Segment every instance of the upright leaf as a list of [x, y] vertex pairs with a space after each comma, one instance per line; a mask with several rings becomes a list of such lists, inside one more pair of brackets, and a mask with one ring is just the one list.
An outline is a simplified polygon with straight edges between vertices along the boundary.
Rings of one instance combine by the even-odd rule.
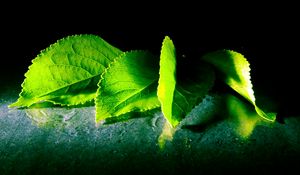
[[167, 36], [166, 36], [163, 42], [161, 50], [160, 60], [160, 64], [159, 77], [157, 95], [159, 100], [161, 104], [161, 108], [164, 115], [167, 120], [172, 126], [176, 126], [179, 123], [180, 119], [178, 116], [172, 115], [172, 107], [176, 82], [176, 54], [175, 47], [171, 39]]
[[98, 36], [90, 35], [75, 35], [60, 40], [41, 52], [32, 62], [33, 63], [25, 75], [25, 79], [22, 85], [23, 88], [19, 98], [16, 102], [10, 105], [10, 107], [28, 107], [35, 103], [45, 102], [46, 101], [67, 106], [81, 104], [94, 99], [97, 86], [100, 76], [103, 71], [113, 59], [122, 53], [120, 50], [112, 46]]
[[[164, 116], [167, 120], [173, 127], [177, 126], [182, 119], [196, 106], [207, 93], [212, 86], [214, 81], [215, 76], [213, 71], [209, 66], [199, 61], [192, 64], [184, 64], [188, 67], [180, 67], [179, 72], [177, 72], [177, 78], [175, 73], [176, 69], [176, 54], [175, 47], [173, 43], [169, 37], [166, 37], [163, 42], [161, 52], [160, 60], [160, 64], [158, 92], [157, 91], [158, 96]], [[176, 82], [176, 77], [177, 79], [177, 85]]]
[[250, 65], [246, 59], [242, 54], [229, 50], [222, 50], [214, 52], [204, 55], [203, 58], [204, 60], [212, 64], [222, 75], [224, 82], [246, 99], [254, 106], [257, 113], [262, 117], [267, 120], [274, 121], [276, 117], [276, 115], [272, 113], [268, 114], [265, 113], [256, 105], [255, 100], [254, 92], [252, 88], [252, 84], [250, 78]]
[[161, 106], [157, 98], [156, 92], [158, 77], [158, 59], [154, 56], [148, 52], [142, 51], [133, 51], [131, 52], [127, 52], [123, 54], [114, 61], [104, 72], [98, 85], [99, 87], [97, 91], [96, 98], [96, 122], [100, 122], [108, 118], [119, 116], [126, 113], [134, 111], [143, 111], [153, 109]]

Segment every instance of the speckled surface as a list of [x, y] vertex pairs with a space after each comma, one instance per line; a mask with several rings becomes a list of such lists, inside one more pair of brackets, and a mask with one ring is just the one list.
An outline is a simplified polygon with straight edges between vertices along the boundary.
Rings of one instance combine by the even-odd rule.
[[118, 123], [96, 126], [94, 122], [94, 107], [88, 107], [68, 109], [64, 108], [52, 108], [20, 110], [7, 108], [7, 105], [17, 99], [18, 89], [8, 86], [0, 91], [0, 175], [13, 174], [123, 174], [195, 174], [244, 173], [254, 172], [252, 173], [269, 174], [280, 171], [287, 173], [299, 170], [300, 140], [300, 117], [287, 117], [284, 124], [276, 122], [272, 124], [261, 121], [256, 123], [254, 128], [244, 136], [239, 133], [242, 127], [240, 120], [232, 118], [229, 113], [225, 113], [226, 106], [219, 96], [207, 96], [182, 123], [173, 136], [173, 141], [166, 140], [163, 150], [160, 146], [159, 141], [165, 121], [159, 111], [146, 113], [139, 117]]

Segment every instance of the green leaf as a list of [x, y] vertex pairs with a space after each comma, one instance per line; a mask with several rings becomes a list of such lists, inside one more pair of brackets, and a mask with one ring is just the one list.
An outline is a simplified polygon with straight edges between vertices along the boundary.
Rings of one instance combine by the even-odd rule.
[[[202, 99], [208, 92], [212, 86], [214, 81], [215, 75], [211, 68], [206, 64], [199, 62], [195, 62], [192, 64], [180, 64], [185, 67], [180, 67], [176, 76], [176, 55], [175, 47], [171, 39], [167, 36], [164, 40], [162, 46], [160, 60], [159, 82], [157, 95], [159, 100], [161, 104], [161, 108], [165, 118], [172, 125], [170, 126], [176, 127], [179, 123]], [[177, 83], [176, 85], [176, 77], [177, 75]]]
[[23, 89], [17, 102], [13, 103], [8, 107], [28, 107], [36, 103], [47, 102], [51, 102], [55, 104], [67, 105], [69, 106], [74, 105], [83, 104], [94, 99], [97, 88], [97, 84], [103, 71], [113, 59], [122, 53], [120, 50], [112, 46], [98, 36], [90, 35], [74, 35], [60, 40], [41, 52], [32, 62], [33, 63], [25, 75], [25, 79], [22, 85]]
[[118, 116], [130, 112], [144, 111], [156, 108], [160, 106], [160, 104], [157, 98], [156, 92], [158, 77], [158, 59], [147, 51], [133, 51], [131, 52], [127, 52], [118, 57], [104, 72], [101, 76], [101, 79], [98, 85], [99, 87], [97, 91], [95, 102], [96, 102], [96, 123], [102, 122], [109, 118]]
[[174, 97], [174, 93], [176, 84], [176, 54], [175, 47], [171, 39], [167, 36], [166, 36], [163, 42], [161, 50], [160, 60], [160, 64], [159, 77], [157, 95], [161, 105], [162, 112], [167, 120], [172, 126], [176, 126], [180, 121], [180, 119], [178, 116], [172, 115], [172, 106]]
[[221, 50], [215, 52], [209, 53], [203, 56], [204, 60], [212, 64], [220, 72], [225, 83], [229, 85], [231, 88], [237, 92], [247, 100], [254, 106], [257, 113], [259, 115], [263, 118], [270, 121], [274, 121], [276, 118], [276, 114], [272, 113], [268, 114], [265, 113], [256, 105], [255, 100], [254, 92], [252, 88], [252, 84], [250, 78], [250, 65], [246, 59], [243, 55], [234, 51], [228, 50]]

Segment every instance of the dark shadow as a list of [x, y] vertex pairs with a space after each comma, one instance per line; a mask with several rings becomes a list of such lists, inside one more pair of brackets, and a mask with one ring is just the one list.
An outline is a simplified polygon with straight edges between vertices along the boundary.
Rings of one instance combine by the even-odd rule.
[[[268, 107], [271, 108], [276, 109], [277, 116], [276, 119], [277, 122], [284, 124], [284, 120], [287, 118], [294, 117], [300, 117], [299, 103], [297, 102], [300, 98], [300, 96], [299, 92], [300, 86], [293, 80], [284, 79], [284, 75], [287, 73], [283, 71], [279, 71], [282, 72], [282, 76], [278, 75], [281, 73], [279, 73], [272, 75], [275, 76], [268, 79], [269, 78], [265, 77], [270, 75], [263, 75], [263, 78], [267, 78], [264, 80], [260, 80], [255, 84], [254, 85], [255, 92], [258, 92], [255, 94], [259, 94], [258, 98], [257, 99], [257, 104], [262, 107], [267, 105], [266, 102], [271, 104], [273, 105]], [[259, 97], [265, 97], [269, 98], [269, 102], [265, 101], [260, 98]], [[287, 82], [285, 83], [281, 82], [283, 81]]]
[[224, 120], [224, 116], [218, 115], [213, 116], [210, 120], [209, 120], [197, 125], [184, 125], [180, 128], [185, 129], [187, 129], [191, 131], [196, 133], [200, 133], [203, 132], [219, 123], [220, 122]]
[[77, 105], [65, 106], [60, 105], [51, 103], [52, 102], [46, 102], [36, 103], [32, 105], [29, 107], [22, 107], [18, 109], [33, 109], [37, 108], [37, 109], [41, 108], [39, 109], [46, 108], [77, 108], [86, 107], [95, 106], [94, 101], [89, 101], [91, 102], [85, 102], [87, 103]]
[[[269, 98], [269, 102], [267, 102], [273, 105], [268, 108], [272, 108], [277, 110], [273, 111], [277, 113], [276, 121], [283, 124], [285, 123], [284, 120], [288, 118], [295, 117], [299, 118], [300, 116], [299, 103], [297, 102], [300, 98], [300, 96], [299, 92], [300, 86], [296, 84], [289, 84], [290, 82], [289, 83], [284, 85], [279, 82], [278, 81], [278, 85], [274, 86], [271, 84], [259, 84], [255, 85], [256, 89], [260, 92], [260, 96], [264, 96]], [[264, 100], [257, 98], [257, 104], [262, 107], [267, 105]], [[269, 81], [271, 80], [266, 80]], [[279, 81], [281, 80], [276, 80]]]
[[105, 119], [104, 123], [102, 123], [106, 125], [110, 124], [113, 124], [119, 122], [125, 122], [132, 119], [139, 118], [143, 118], [153, 116], [155, 112], [159, 111], [159, 109], [157, 108], [155, 109], [151, 109], [153, 110], [146, 111], [142, 113], [143, 112], [135, 112], [137, 111], [127, 113], [116, 117], [112, 117]]
[[[192, 130], [190, 131], [194, 132], [203, 132], [212, 127], [223, 121], [223, 120], [230, 119], [230, 121], [235, 123], [235, 127], [236, 126], [242, 127], [238, 121], [242, 121], [247, 122], [247, 119], [252, 121], [254, 115], [260, 119], [256, 113], [255, 108], [253, 105], [242, 96], [227, 85], [217, 78], [213, 87], [210, 92], [219, 96], [219, 100], [215, 107], [215, 114], [210, 116], [207, 120], [201, 122], [201, 123], [194, 125], [184, 125], [180, 128]], [[230, 97], [232, 97], [236, 98], [236, 104], [238, 105], [235, 112], [235, 109], [230, 109], [229, 106], [230, 105], [228, 99]], [[266, 111], [269, 112], [268, 108]], [[247, 118], [242, 118], [243, 116]], [[271, 111], [274, 112], [278, 112], [276, 111]], [[249, 115], [248, 117], [245, 115]], [[255, 126], [254, 124], [253, 127]]]
[[208, 129], [216, 125], [221, 122], [227, 118], [228, 118], [228, 114], [226, 100], [225, 95], [224, 97], [225, 92], [216, 91], [216, 87], [220, 84], [216, 83], [211, 90], [209, 94], [209, 96], [210, 96], [214, 97], [208, 103], [210, 103], [208, 107], [203, 104], [207, 104], [207, 101], [205, 102], [205, 97], [197, 107], [201, 107], [199, 109], [201, 112], [199, 114], [201, 119], [199, 123], [195, 124], [188, 124], [188, 123], [181, 126], [182, 129], [188, 129], [192, 131], [193, 132], [203, 132]]
[[296, 102], [289, 102], [287, 103], [286, 103], [279, 105], [279, 109], [278, 111], [277, 118], [276, 120], [280, 123], [285, 124], [285, 119], [293, 117], [297, 117], [298, 118], [300, 117], [300, 113], [299, 106]]

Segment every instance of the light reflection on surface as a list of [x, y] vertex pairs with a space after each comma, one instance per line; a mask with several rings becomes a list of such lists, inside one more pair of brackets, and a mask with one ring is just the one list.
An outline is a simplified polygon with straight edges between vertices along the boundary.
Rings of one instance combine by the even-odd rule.
[[233, 122], [235, 128], [234, 128], [237, 134], [243, 138], [248, 138], [251, 134], [261, 119], [259, 115], [251, 108], [251, 106], [246, 104], [236, 97], [231, 95], [227, 97], [228, 113], [230, 118]]
[[36, 108], [32, 108], [34, 109], [25, 109], [25, 112], [28, 117], [38, 126], [42, 126], [59, 124], [63, 122], [65, 122], [69, 120], [77, 113], [75, 109], [70, 109], [68, 110], [61, 108], [56, 109], [52, 108], [41, 108], [43, 109]]
[[162, 131], [159, 137], [158, 138], [158, 144], [160, 149], [163, 150], [165, 147], [167, 141], [170, 141], [170, 143], [173, 139], [174, 133], [175, 135], [176, 128], [174, 128], [166, 121], [165, 120], [164, 125]]

